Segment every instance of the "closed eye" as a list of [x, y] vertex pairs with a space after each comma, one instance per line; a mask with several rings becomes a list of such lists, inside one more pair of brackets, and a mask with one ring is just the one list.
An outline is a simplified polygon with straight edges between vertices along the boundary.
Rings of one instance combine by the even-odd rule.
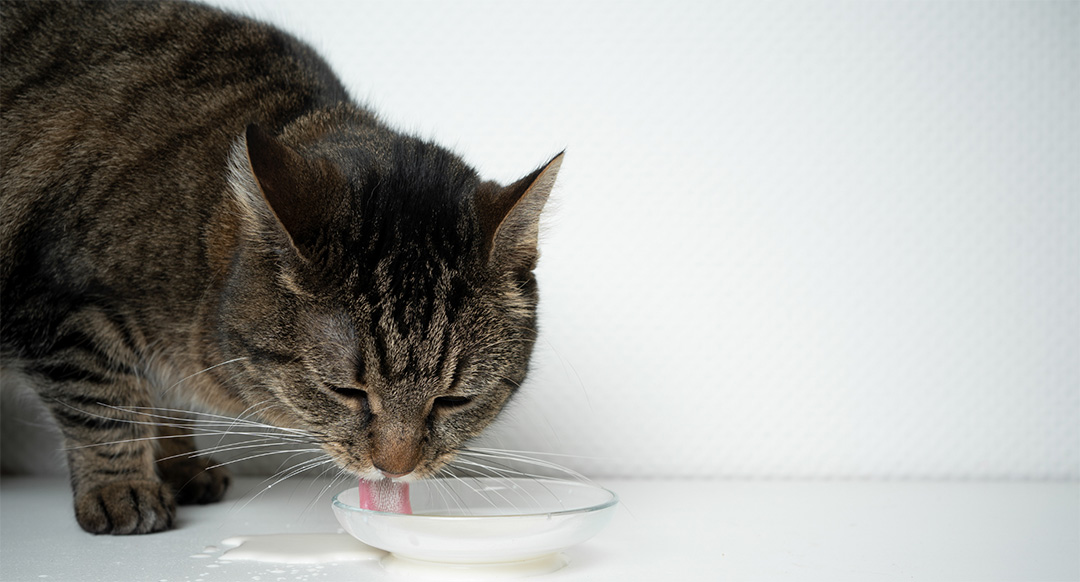
[[367, 392], [362, 389], [353, 387], [335, 386], [329, 386], [330, 390], [343, 397], [350, 400], [355, 400], [367, 405], [368, 401], [368, 397]]
[[472, 399], [471, 397], [461, 396], [444, 396], [434, 399], [433, 408], [441, 409], [447, 411], [462, 408], [471, 403]]

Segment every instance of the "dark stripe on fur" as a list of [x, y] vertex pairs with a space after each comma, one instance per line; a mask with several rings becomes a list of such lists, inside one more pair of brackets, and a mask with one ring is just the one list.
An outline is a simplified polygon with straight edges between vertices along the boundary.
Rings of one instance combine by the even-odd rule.
[[118, 476], [140, 475], [141, 471], [137, 468], [97, 468], [92, 472], [97, 475]]
[[79, 381], [100, 385], [113, 383], [113, 380], [99, 373], [87, 369], [77, 364], [68, 362], [60, 362], [56, 363], [36, 363], [28, 369], [33, 374], [41, 376], [55, 383]]
[[109, 368], [113, 359], [100, 347], [98, 340], [81, 330], [72, 330], [58, 337], [55, 342], [42, 352], [41, 357], [46, 358], [68, 351], [79, 351], [89, 357], [98, 368]]
[[52, 397], [74, 407], [84, 409], [90, 406], [94, 406], [117, 407], [117, 405], [109, 401], [109, 399], [96, 395], [65, 392], [60, 395], [58, 395]]
[[120, 443], [113, 445], [99, 445], [91, 447], [95, 455], [101, 458], [111, 460], [129, 459], [142, 456], [145, 452], [140, 449], [127, 446], [130, 443]]
[[120, 420], [99, 416], [79, 409], [60, 405], [51, 407], [53, 414], [60, 417], [62, 429], [68, 425], [76, 426], [92, 430], [101, 431], [107, 430], [114, 431], [126, 429], [130, 429], [131, 423]]
[[136, 357], [140, 354], [140, 350], [136, 341], [132, 334], [127, 321], [125, 317], [114, 310], [106, 309], [103, 311], [105, 316], [116, 330], [122, 345], [129, 354]]

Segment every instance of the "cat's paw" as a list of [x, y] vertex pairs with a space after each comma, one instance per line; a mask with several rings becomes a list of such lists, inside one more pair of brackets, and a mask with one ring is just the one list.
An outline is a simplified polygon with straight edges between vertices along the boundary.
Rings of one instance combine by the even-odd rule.
[[229, 471], [223, 467], [215, 467], [215, 462], [207, 458], [195, 458], [179, 457], [175, 458], [159, 461], [159, 471], [164, 481], [171, 486], [177, 502], [182, 505], [211, 503], [219, 501], [223, 498], [231, 480]]
[[174, 520], [176, 504], [170, 486], [157, 481], [139, 480], [110, 482], [77, 495], [75, 499], [75, 510], [78, 523], [86, 531], [97, 534], [143, 534], [171, 529]]

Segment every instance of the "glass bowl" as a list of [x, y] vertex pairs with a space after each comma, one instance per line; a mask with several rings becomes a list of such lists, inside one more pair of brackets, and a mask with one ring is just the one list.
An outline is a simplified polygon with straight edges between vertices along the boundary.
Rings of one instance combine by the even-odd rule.
[[458, 478], [421, 480], [410, 484], [412, 514], [386, 513], [359, 507], [360, 495], [358, 488], [347, 489], [334, 497], [333, 510], [344, 530], [366, 544], [391, 553], [382, 563], [386, 568], [410, 574], [435, 573], [444, 578], [456, 571], [471, 579], [486, 570], [495, 578], [544, 573], [559, 569], [566, 564], [566, 559], [558, 552], [593, 537], [611, 520], [618, 502], [617, 496], [607, 489], [586, 483], [553, 479], [515, 478]]

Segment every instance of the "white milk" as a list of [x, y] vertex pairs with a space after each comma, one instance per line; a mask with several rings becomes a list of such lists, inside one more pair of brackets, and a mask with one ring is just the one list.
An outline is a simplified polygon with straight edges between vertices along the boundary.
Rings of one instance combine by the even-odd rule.
[[224, 552], [218, 559], [225, 561], [251, 561], [294, 564], [317, 564], [381, 559], [387, 553], [371, 547], [346, 534], [280, 534], [230, 537], [221, 543], [225, 546], [234, 546]]

